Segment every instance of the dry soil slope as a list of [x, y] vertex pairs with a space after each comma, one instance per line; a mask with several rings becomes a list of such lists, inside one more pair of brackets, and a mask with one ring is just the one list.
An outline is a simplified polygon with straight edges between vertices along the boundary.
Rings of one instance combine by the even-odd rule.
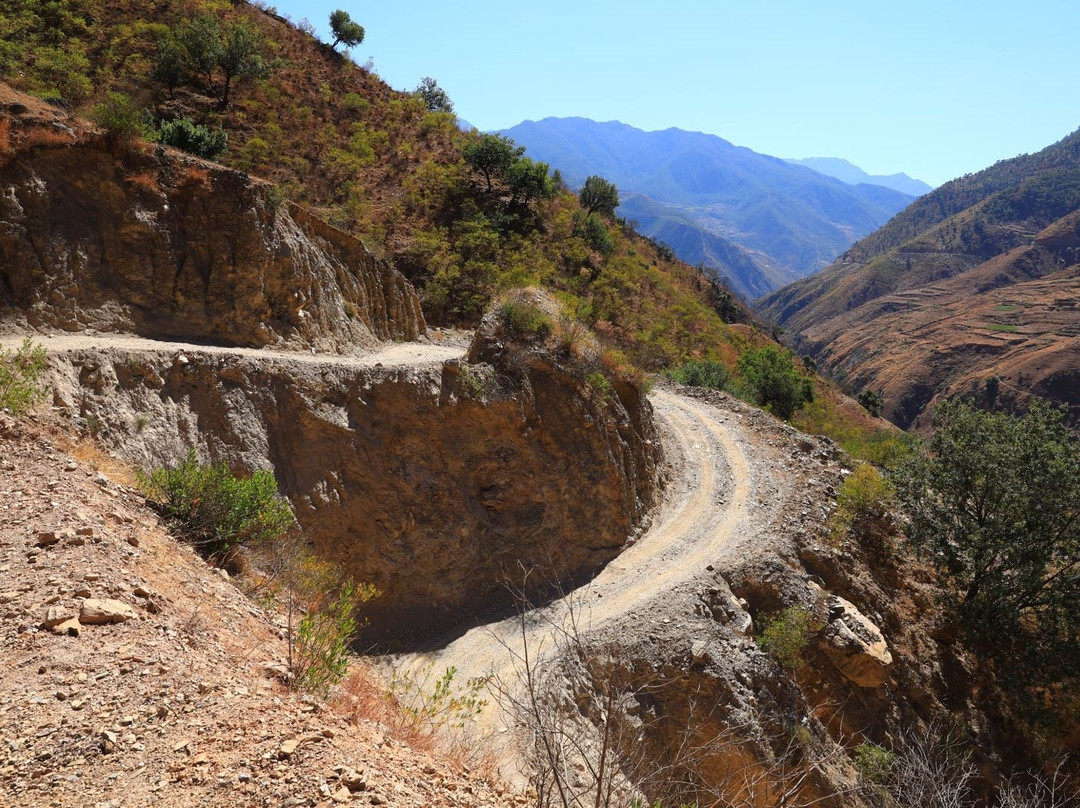
[[[455, 767], [401, 745], [376, 724], [357, 715], [346, 702], [334, 710], [284, 689], [275, 676], [286, 654], [279, 627], [235, 587], [171, 537], [134, 490], [70, 455], [87, 456], [87, 448], [27, 422], [18, 423], [0, 412], [0, 732], [6, 752], [0, 764], [0, 803], [7, 805], [299, 806], [335, 803], [450, 806], [518, 805], [517, 798]], [[54, 633], [42, 627], [50, 615], [80, 615], [92, 599], [112, 599], [129, 619], [116, 623], [82, 625], [77, 636]]]

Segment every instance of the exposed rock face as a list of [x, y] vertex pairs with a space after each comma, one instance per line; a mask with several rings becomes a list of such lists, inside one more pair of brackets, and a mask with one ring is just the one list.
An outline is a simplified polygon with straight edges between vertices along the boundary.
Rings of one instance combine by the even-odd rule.
[[53, 355], [55, 402], [91, 423], [104, 443], [145, 468], [177, 461], [193, 444], [203, 458], [226, 459], [238, 469], [272, 468], [318, 551], [343, 563], [356, 578], [376, 584], [384, 594], [365, 608], [372, 623], [364, 637], [397, 646], [511, 600], [505, 584], [520, 581], [524, 567], [537, 583], [586, 575], [616, 555], [655, 499], [660, 449], [647, 400], [632, 385], [616, 385], [615, 396], [604, 401], [589, 384], [539, 351], [507, 348], [496, 365], [469, 365], [458, 360], [415, 367], [363, 367], [308, 358], [270, 360], [219, 353], [186, 352], [181, 363], [175, 353], [108, 350]]
[[893, 659], [881, 631], [850, 602], [836, 595], [831, 595], [828, 600], [829, 621], [824, 634], [824, 651], [843, 676], [855, 685], [865, 688], [876, 688], [884, 684], [892, 667]]
[[[290, 205], [275, 203], [271, 186], [242, 174], [162, 147], [117, 156], [75, 122], [50, 120], [43, 106], [0, 85], [0, 104], [11, 123], [12, 154], [0, 155], [0, 318], [14, 318], [38, 329], [121, 331], [159, 339], [183, 339], [253, 347], [271, 345], [341, 351], [387, 339], [413, 339], [426, 329], [416, 293], [403, 276], [373, 257], [360, 242]], [[44, 130], [52, 140], [37, 146]]]

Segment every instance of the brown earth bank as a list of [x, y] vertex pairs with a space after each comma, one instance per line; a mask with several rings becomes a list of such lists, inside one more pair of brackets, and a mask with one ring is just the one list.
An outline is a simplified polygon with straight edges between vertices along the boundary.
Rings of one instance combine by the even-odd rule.
[[[334, 707], [285, 689], [276, 678], [287, 654], [280, 627], [227, 579], [173, 539], [140, 495], [114, 475], [116, 464], [90, 445], [0, 413], [0, 734], [5, 748], [0, 765], [0, 803], [12, 806], [327, 806], [340, 804], [436, 807], [525, 805], [525, 799], [455, 763], [417, 751], [394, 739], [388, 727], [361, 716], [347, 699]], [[102, 461], [112, 477], [103, 475], [90, 460]]]
[[270, 184], [163, 146], [116, 147], [73, 118], [0, 84], [0, 114], [5, 124], [0, 159], [0, 314], [37, 329], [117, 331], [160, 339], [205, 340], [221, 344], [257, 347], [269, 345], [339, 351], [369, 348], [380, 340], [416, 338], [426, 328], [416, 293], [404, 277], [370, 254], [361, 242], [278, 198]]

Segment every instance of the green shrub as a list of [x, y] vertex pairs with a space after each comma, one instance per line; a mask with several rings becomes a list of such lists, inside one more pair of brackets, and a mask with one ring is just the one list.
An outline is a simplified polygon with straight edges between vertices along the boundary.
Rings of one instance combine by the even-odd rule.
[[177, 465], [139, 474], [140, 485], [146, 495], [168, 517], [176, 521], [184, 537], [208, 556], [224, 559], [232, 548], [278, 538], [293, 526], [294, 518], [287, 502], [278, 492], [274, 475], [267, 471], [256, 471], [250, 478], [240, 478], [233, 475], [226, 464], [206, 465], [198, 463], [195, 453], [192, 449], [186, 459]]
[[431, 684], [432, 669], [431, 665], [419, 671], [402, 670], [394, 672], [387, 695], [399, 704], [410, 729], [432, 732], [442, 727], [460, 728], [480, 714], [488, 702], [479, 696], [488, 682], [484, 678], [468, 679], [463, 686], [455, 686], [457, 667], [449, 667]]
[[803, 653], [810, 641], [811, 637], [819, 628], [811, 612], [798, 605], [789, 607], [774, 615], [763, 618], [763, 629], [757, 639], [758, 646], [776, 660], [785, 670], [792, 672], [806, 664]]
[[741, 378], [744, 391], [748, 398], [758, 405], [769, 408], [775, 415], [788, 420], [804, 403], [812, 402], [814, 397], [812, 380], [804, 376], [796, 367], [789, 353], [776, 345], [768, 345], [762, 348], [745, 350], [738, 360], [737, 370]]
[[588, 373], [585, 380], [594, 391], [595, 391], [602, 401], [606, 402], [612, 394], [613, 388], [611, 382], [603, 372], [599, 371]]
[[858, 463], [854, 472], [843, 481], [837, 493], [838, 508], [829, 519], [830, 533], [834, 539], [843, 538], [854, 525], [865, 519], [882, 519], [895, 502], [895, 492], [893, 486], [876, 468], [866, 463]]
[[539, 307], [531, 303], [515, 302], [506, 302], [502, 306], [500, 311], [504, 324], [513, 335], [519, 338], [545, 338], [551, 334], [554, 328], [553, 320]]
[[859, 393], [856, 400], [873, 416], [880, 416], [883, 409], [883, 397], [882, 392], [867, 388]]
[[719, 390], [728, 389], [731, 383], [731, 373], [727, 366], [720, 362], [709, 360], [693, 360], [676, 368], [669, 373], [670, 377], [680, 383], [688, 386], [709, 388]]
[[865, 782], [876, 785], [882, 785], [888, 782], [893, 772], [896, 761], [895, 754], [873, 743], [863, 741], [855, 750], [855, 764], [860, 776]]
[[358, 606], [379, 594], [372, 584], [357, 584], [351, 579], [345, 579], [332, 588], [323, 588], [324, 599], [314, 608], [308, 609], [301, 619], [294, 632], [290, 632], [289, 666], [293, 687], [324, 696], [332, 685], [340, 681], [347, 672], [350, 643], [361, 626], [356, 614]]
[[163, 121], [160, 125], [157, 136], [160, 142], [203, 158], [213, 160], [226, 151], [228, 138], [226, 132], [222, 129], [212, 130], [200, 124], [196, 124], [186, 116], [170, 121]]
[[45, 394], [44, 388], [39, 385], [39, 379], [46, 366], [46, 352], [44, 347], [36, 344], [29, 338], [25, 338], [20, 348], [15, 351], [0, 350], [0, 409], [5, 409], [16, 416], [24, 413]]
[[144, 111], [139, 108], [131, 97], [123, 93], [109, 91], [106, 100], [94, 106], [91, 113], [92, 120], [104, 130], [107, 142], [114, 148], [128, 148], [137, 140], [146, 137], [149, 131]]

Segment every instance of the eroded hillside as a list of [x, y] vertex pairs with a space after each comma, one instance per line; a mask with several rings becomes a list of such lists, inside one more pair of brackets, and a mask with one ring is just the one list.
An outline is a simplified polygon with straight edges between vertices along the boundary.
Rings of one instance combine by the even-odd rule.
[[1016, 404], [1031, 393], [1080, 407], [1080, 379], [1076, 376], [1080, 351], [1080, 274], [1080, 237], [1078, 231], [1080, 137], [1073, 135], [1039, 153], [1004, 161], [984, 171], [953, 181], [920, 199], [881, 230], [856, 245], [833, 266], [813, 278], [794, 284], [762, 301], [761, 311], [789, 329], [792, 341], [811, 354], [852, 393], [867, 388], [885, 391], [885, 413], [900, 426], [928, 426], [928, 419], [919, 417], [941, 399], [962, 395], [987, 403]]

